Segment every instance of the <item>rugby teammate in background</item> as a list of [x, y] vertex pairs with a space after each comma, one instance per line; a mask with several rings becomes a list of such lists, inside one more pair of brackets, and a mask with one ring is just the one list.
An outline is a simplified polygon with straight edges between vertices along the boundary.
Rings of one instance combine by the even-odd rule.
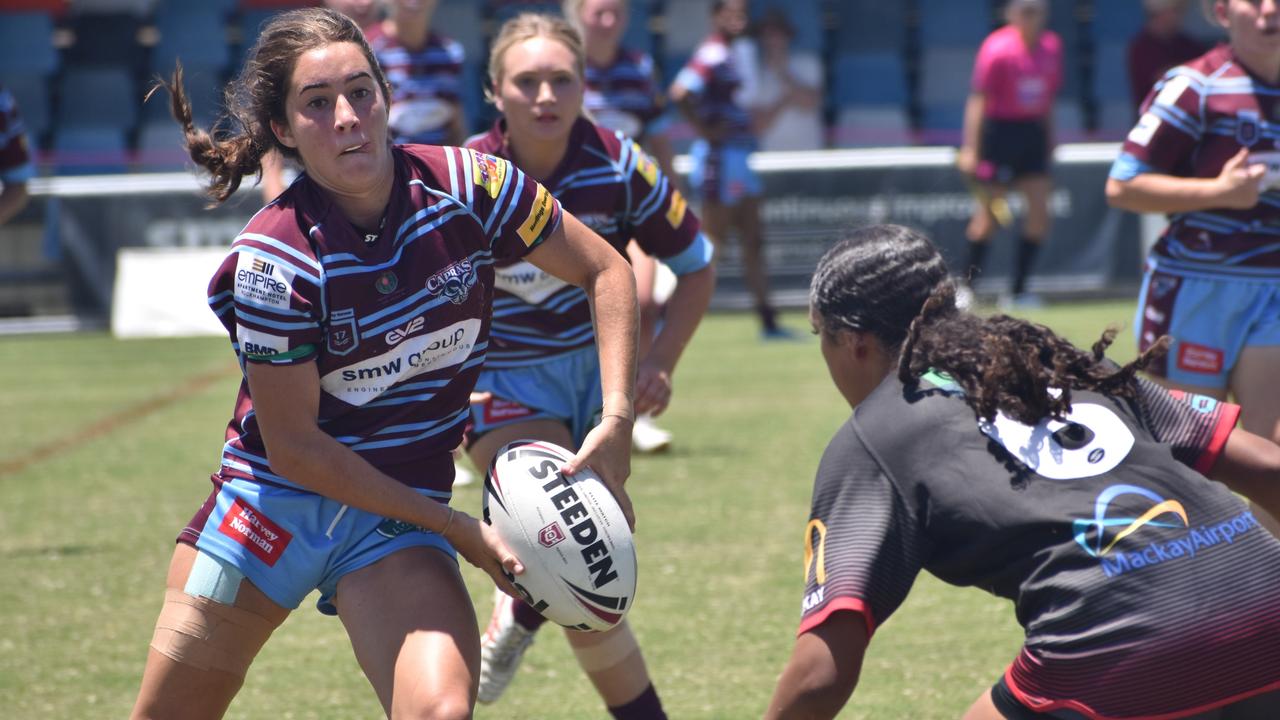
[[[585, 56], [579, 36], [565, 20], [547, 15], [523, 14], [505, 23], [493, 44], [488, 71], [495, 105], [502, 115], [492, 130], [469, 141], [469, 147], [513, 161], [546, 186], [567, 209], [606, 238], [621, 257], [633, 237], [643, 251], [661, 258], [679, 277], [664, 324], [638, 368], [634, 404], [636, 412], [660, 412], [669, 404], [675, 366], [706, 310], [713, 289], [712, 248], [683, 197], [632, 139], [597, 126], [582, 116]], [[488, 467], [499, 449], [516, 439], [539, 439], [575, 449], [597, 420], [629, 432], [632, 419], [609, 410], [620, 403], [602, 395], [590, 310], [582, 291], [526, 263], [501, 263], [497, 269], [492, 346], [476, 389], [492, 394], [491, 399], [474, 407], [469, 452], [477, 467]], [[665, 718], [629, 624], [625, 622], [603, 633], [565, 632], [579, 662], [615, 718]], [[480, 702], [495, 701], [508, 685], [543, 618], [527, 604], [499, 594], [482, 646]]]
[[827, 718], [835, 716], [854, 690], [871, 636], [903, 602], [922, 569], [953, 585], [977, 587], [1012, 601], [1026, 636], [1022, 650], [997, 683], [970, 707], [965, 720], [1023, 719], [1184, 718], [1221, 708], [1220, 720], [1280, 718], [1280, 545], [1228, 486], [1272, 508], [1280, 507], [1280, 446], [1234, 427], [1239, 408], [1203, 397], [1169, 392], [1134, 375], [1166, 347], [1160, 343], [1123, 368], [1102, 358], [1115, 332], [1109, 330], [1090, 352], [1077, 349], [1042, 326], [1002, 315], [985, 318], [959, 311], [944, 261], [927, 237], [907, 228], [883, 224], [853, 231], [822, 258], [812, 279], [810, 316], [835, 387], [855, 411], [828, 445], [818, 470], [804, 546], [806, 584], [799, 635], [765, 718]]
[[[584, 289], [600, 326], [597, 346], [608, 415], [630, 415], [637, 311], [631, 270], [608, 244], [565, 212], [544, 187], [505, 161], [461, 148], [390, 144], [387, 134], [389, 87], [362, 33], [348, 17], [324, 8], [280, 13], [267, 24], [227, 94], [234, 102], [220, 125], [237, 131], [213, 136], [194, 126], [179, 67], [168, 87], [192, 159], [210, 174], [208, 193], [216, 204], [228, 199], [271, 147], [298, 160], [305, 173], [250, 220], [209, 284], [209, 305], [225, 326], [244, 374], [211, 495], [179, 536], [133, 717], [218, 718], [226, 711], [254, 658], [271, 633], [312, 590], [319, 589], [318, 610], [340, 616], [361, 667], [388, 717], [470, 718], [481, 660], [476, 618], [455, 557], [459, 552], [508, 592], [516, 592], [506, 575], [524, 570], [490, 527], [449, 507], [454, 468], [449, 452], [460, 444], [470, 410], [470, 394], [489, 345], [495, 260], [521, 258]], [[597, 426], [573, 461], [591, 466], [614, 491], [630, 522], [632, 515], [622, 483], [629, 472], [630, 427], [618, 421]]]
[[991, 240], [1000, 225], [1013, 223], [1004, 197], [1010, 188], [1025, 196], [1027, 211], [1016, 249], [1011, 296], [1002, 295], [1001, 304], [1035, 307], [1041, 300], [1026, 291], [1026, 283], [1050, 226], [1049, 201], [1052, 185], [1049, 169], [1053, 147], [1052, 103], [1062, 80], [1062, 42], [1055, 32], [1046, 29], [1048, 0], [1008, 0], [1005, 10], [1007, 24], [989, 35], [980, 47], [974, 66], [971, 93], [965, 105], [961, 147], [957, 156], [957, 169], [972, 182], [978, 201], [966, 230], [968, 257], [959, 289], [961, 306], [967, 306], [973, 297], [968, 283], [982, 270]]
[[[647, 150], [670, 181], [674, 181], [672, 146], [660, 127], [665, 101], [656, 82], [653, 58], [646, 52], [622, 47], [622, 40], [628, 25], [629, 3], [625, 0], [565, 0], [562, 7], [565, 18], [581, 33], [586, 57], [584, 109], [599, 126], [620, 132], [640, 143]], [[627, 253], [636, 276], [637, 294], [641, 315], [639, 356], [642, 360], [648, 352], [660, 321], [664, 298], [658, 298], [659, 272], [664, 283], [670, 285], [671, 272], [633, 243], [627, 244]], [[633, 432], [633, 449], [638, 452], [660, 452], [670, 448], [671, 434], [655, 425], [651, 416], [646, 413], [637, 416]]]
[[[1240, 406], [1243, 428], [1280, 442], [1280, 385], [1274, 378], [1280, 363], [1280, 174], [1280, 154], [1274, 122], [1276, 97], [1280, 94], [1280, 5], [1274, 0], [1215, 0], [1209, 8], [1228, 33], [1229, 42], [1168, 73], [1150, 92], [1142, 116], [1128, 136], [1107, 180], [1106, 193], [1111, 206], [1136, 212], [1169, 214], [1171, 222], [1148, 257], [1136, 319], [1139, 349], [1144, 351], [1166, 334], [1174, 340], [1168, 355], [1148, 368], [1165, 385], [1220, 399], [1232, 396]], [[1270, 520], [1273, 532], [1280, 531], [1280, 523]]]
[[713, 0], [711, 7], [712, 32], [695, 51], [670, 88], [670, 98], [699, 136], [689, 151], [694, 164], [689, 183], [701, 200], [701, 211], [706, 233], [717, 244], [725, 243], [731, 230], [737, 233], [742, 255], [744, 278], [758, 314], [764, 339], [788, 339], [793, 334], [777, 323], [776, 313], [769, 296], [768, 276], [763, 249], [763, 235], [760, 208], [763, 189], [761, 181], [747, 163], [757, 144], [743, 97], [754, 91], [743, 82], [755, 69], [754, 58], [739, 57], [734, 43], [748, 31], [747, 0]]
[[4, 225], [21, 211], [29, 201], [27, 184], [35, 175], [35, 168], [32, 158], [26, 128], [13, 95], [4, 87], [0, 85], [0, 186], [0, 226]]

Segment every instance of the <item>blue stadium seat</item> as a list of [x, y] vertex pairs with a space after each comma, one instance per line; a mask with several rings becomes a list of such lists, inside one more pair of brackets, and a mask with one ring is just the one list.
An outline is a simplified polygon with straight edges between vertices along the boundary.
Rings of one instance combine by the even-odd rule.
[[59, 102], [57, 120], [58, 129], [90, 126], [102, 128], [114, 128], [123, 131], [130, 130], [136, 122], [143, 95], [135, 85], [132, 74], [123, 67], [67, 67], [59, 85]]
[[629, 4], [629, 11], [628, 24], [621, 43], [626, 47], [648, 53], [653, 53], [653, 34], [650, 25], [653, 12], [653, 0], [632, 0]]
[[795, 32], [792, 46], [794, 50], [820, 53], [822, 49], [823, 31], [822, 9], [819, 0], [751, 0], [752, 18], [757, 19], [770, 9], [777, 9], [785, 13]]
[[6, 73], [24, 73], [44, 76], [52, 73], [58, 66], [58, 55], [53, 43], [53, 23], [49, 14], [37, 12], [0, 13], [0, 68]]
[[870, 53], [844, 53], [837, 57], [834, 69], [834, 80], [835, 104], [841, 108], [857, 105], [904, 105], [908, 99], [908, 91], [905, 67], [901, 55], [891, 52], [874, 52]]
[[[948, 47], [977, 47], [993, 28], [993, 18], [986, 3], [961, 2], [956, 0], [918, 0], [919, 20], [919, 37], [921, 46], [925, 48]], [[1108, 2], [1122, 2], [1125, 0], [1108, 0]]]
[[1131, 95], [1127, 70], [1127, 42], [1112, 42], [1095, 46], [1092, 90], [1096, 100], [1100, 102], [1123, 99], [1131, 102]]
[[1086, 127], [1081, 103], [1072, 99], [1064, 99], [1060, 98], [1055, 103], [1053, 111], [1053, 122], [1055, 134], [1054, 140], [1058, 143], [1079, 142], [1084, 140], [1086, 135]]
[[66, 50], [66, 63], [80, 66], [103, 65], [122, 66], [134, 71], [145, 70], [146, 49], [139, 41], [139, 32], [142, 26], [142, 19], [137, 15], [130, 13], [94, 13], [84, 12], [73, 16], [70, 25], [75, 37], [74, 43]]
[[57, 175], [76, 175], [127, 172], [129, 160], [124, 131], [114, 127], [92, 126], [63, 128], [57, 132], [54, 142], [55, 157], [54, 170]]
[[1130, 98], [1125, 98], [1099, 103], [1097, 129], [1100, 140], [1118, 140], [1124, 138], [1136, 123], [1137, 117], [1137, 110], [1133, 106]]
[[39, 144], [50, 127], [50, 102], [47, 79], [43, 76], [23, 72], [11, 73], [6, 70], [0, 72], [0, 84], [12, 93], [18, 105], [19, 112], [27, 128], [31, 142]]
[[275, 15], [281, 12], [281, 8], [262, 8], [260, 9], [245, 10], [240, 14], [239, 23], [241, 39], [238, 57], [235, 63], [237, 68], [243, 64], [243, 60], [248, 50], [256, 41], [261, 31], [262, 25]]
[[709, 33], [710, 27], [710, 8], [711, 0], [681, 0], [677, 2], [668, 2], [665, 9], [665, 52], [668, 57], [688, 56]]
[[191, 162], [183, 144], [185, 139], [183, 131], [173, 120], [146, 122], [139, 131], [137, 162], [138, 169], [144, 171], [164, 171], [181, 170]]
[[964, 104], [937, 104], [922, 106], [921, 129], [936, 131], [941, 130], [958, 132], [963, 124]]
[[176, 60], [180, 60], [184, 65], [214, 68], [220, 71], [229, 64], [230, 56], [226, 34], [226, 12], [216, 7], [205, 7], [197, 5], [177, 9], [163, 8], [156, 16], [156, 27], [159, 33], [159, 39], [152, 51], [150, 66], [153, 72], [167, 73], [172, 71]]
[[911, 145], [914, 139], [909, 120], [904, 108], [895, 104], [887, 106], [861, 106], [844, 108], [839, 114], [832, 135], [832, 147], [875, 147]]
[[523, 12], [537, 12], [555, 14], [559, 14], [561, 9], [561, 3], [545, 0], [490, 0], [490, 12], [495, 21], [499, 24]]
[[961, 48], [927, 48], [920, 58], [920, 102], [924, 105], [951, 105], [963, 103], [969, 94], [972, 73], [978, 46]]
[[836, 46], [845, 51], [867, 52], [878, 51], [901, 52], [906, 44], [906, 29], [908, 25], [907, 3], [881, 0], [839, 0], [835, 10], [837, 17]]
[[1145, 21], [1145, 17], [1141, 2], [1137, 0], [1105, 0], [1101, 2], [1095, 1], [1093, 5], [1093, 36], [1096, 43], [1126, 42], [1141, 29]]
[[467, 64], [485, 65], [487, 61], [485, 54], [486, 39], [484, 33], [484, 28], [478, 4], [469, 0], [447, 0], [439, 4], [432, 19], [432, 28], [444, 36], [454, 39], [463, 46]]
[[[225, 85], [219, 70], [210, 68], [188, 67], [184, 65], [184, 88], [192, 107], [193, 118], [198, 126], [208, 127], [224, 110], [222, 93]], [[149, 123], [161, 120], [173, 123], [170, 107], [170, 99], [167, 91], [160, 89], [142, 107], [143, 123]], [[151, 85], [150, 84], [141, 93], [144, 98]]]
[[239, 0], [200, 0], [196, 3], [189, 0], [156, 0], [154, 11], [157, 16], [169, 13], [192, 11], [199, 13], [214, 10], [225, 18], [236, 10], [239, 5]]

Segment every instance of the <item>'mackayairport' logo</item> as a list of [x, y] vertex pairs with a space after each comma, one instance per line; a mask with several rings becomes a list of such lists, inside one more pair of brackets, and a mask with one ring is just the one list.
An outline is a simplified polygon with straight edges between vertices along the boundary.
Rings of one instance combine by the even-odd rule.
[[[1180, 559], [1194, 557], [1198, 552], [1224, 543], [1231, 544], [1241, 535], [1259, 526], [1258, 521], [1249, 510], [1223, 521], [1192, 528], [1186, 510], [1180, 501], [1164, 498], [1151, 490], [1133, 485], [1117, 484], [1108, 487], [1096, 497], [1093, 519], [1074, 519], [1072, 526], [1075, 542], [1091, 556], [1098, 558], [1107, 577], [1114, 577], [1136, 570]], [[1184, 528], [1188, 531], [1180, 537], [1155, 539], [1148, 537], [1150, 528], [1179, 529]], [[1133, 498], [1126, 498], [1122, 503], [1114, 503], [1119, 498], [1136, 495], [1151, 503], [1140, 511], [1117, 511], [1113, 505], [1134, 508]], [[1137, 533], [1146, 544], [1137, 546], [1132, 540]], [[1118, 547], [1126, 539], [1131, 540]]]

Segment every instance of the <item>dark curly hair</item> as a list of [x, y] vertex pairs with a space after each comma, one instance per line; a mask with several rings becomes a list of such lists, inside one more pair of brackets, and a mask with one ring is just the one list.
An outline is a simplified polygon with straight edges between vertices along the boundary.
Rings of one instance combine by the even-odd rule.
[[245, 176], [260, 173], [262, 157], [273, 148], [296, 160], [297, 152], [279, 142], [270, 126], [271, 121], [286, 122], [285, 99], [298, 57], [311, 50], [335, 43], [354, 42], [368, 61], [375, 80], [388, 104], [391, 92], [384, 74], [360, 29], [346, 16], [332, 10], [320, 8], [305, 8], [280, 13], [265, 23], [238, 76], [229, 83], [224, 93], [227, 110], [212, 133], [194, 125], [191, 105], [183, 86], [183, 69], [179, 63], [170, 79], [158, 81], [148, 94], [148, 99], [161, 88], [169, 91], [172, 114], [184, 130], [186, 148], [193, 161], [209, 173], [210, 179], [206, 192], [214, 205], [224, 202], [237, 190]]
[[1048, 416], [1061, 420], [1071, 408], [1072, 390], [1091, 390], [1114, 396], [1133, 398], [1136, 394], [1135, 373], [1166, 352], [1168, 341], [1164, 339], [1121, 368], [1103, 358], [1117, 331], [1110, 327], [1088, 352], [1076, 347], [1045, 326], [1001, 314], [983, 318], [955, 308], [955, 288], [940, 254], [930, 240], [918, 231], [898, 225], [874, 225], [852, 230], [820, 259], [811, 284], [810, 303], [821, 332], [832, 335], [845, 329], [871, 333], [891, 353], [898, 353], [898, 376], [909, 389], [915, 387], [921, 374], [931, 369], [947, 373], [964, 391], [965, 399], [978, 417], [990, 421], [1000, 412], [1022, 423], [1033, 424]]

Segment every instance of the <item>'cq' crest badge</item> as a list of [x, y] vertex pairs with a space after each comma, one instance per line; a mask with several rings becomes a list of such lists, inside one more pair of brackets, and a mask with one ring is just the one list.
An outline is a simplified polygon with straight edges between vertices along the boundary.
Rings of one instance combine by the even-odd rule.
[[398, 279], [394, 272], [389, 270], [380, 274], [375, 282], [375, 289], [381, 294], [386, 295], [394, 292], [398, 285]]
[[344, 356], [355, 350], [359, 344], [359, 335], [353, 308], [334, 311], [330, 316], [327, 337], [327, 347], [330, 353], [337, 355]]
[[1251, 147], [1256, 144], [1260, 137], [1260, 114], [1255, 111], [1238, 111], [1237, 116], [1237, 123], [1236, 140], [1244, 147]]

